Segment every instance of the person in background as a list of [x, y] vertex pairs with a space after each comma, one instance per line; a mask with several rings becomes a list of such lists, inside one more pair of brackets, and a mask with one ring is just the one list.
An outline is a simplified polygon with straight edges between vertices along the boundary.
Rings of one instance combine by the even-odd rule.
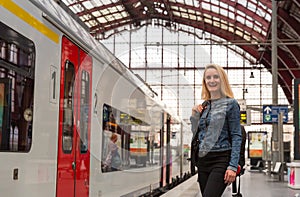
[[110, 171], [115, 171], [120, 170], [121, 164], [122, 163], [121, 160], [118, 150], [118, 147], [116, 143], [118, 138], [116, 134], [114, 133], [113, 133], [110, 138], [110, 140], [107, 146], [108, 146], [108, 153], [105, 161], [105, 165], [109, 170]]
[[[197, 105], [192, 108], [192, 115], [190, 118], [192, 125], [192, 131], [195, 135], [197, 129], [199, 129], [198, 135], [199, 143], [199, 151], [197, 164], [198, 174], [198, 180], [201, 192], [203, 197], [221, 197], [227, 185], [231, 184], [235, 181], [239, 158], [241, 142], [242, 140], [240, 122], [240, 108], [236, 99], [234, 99], [233, 93], [229, 84], [228, 78], [223, 68], [214, 64], [210, 64], [205, 67], [204, 74], [202, 81], [202, 98], [206, 103], [205, 107], [202, 105]], [[199, 115], [202, 110], [201, 117]]]

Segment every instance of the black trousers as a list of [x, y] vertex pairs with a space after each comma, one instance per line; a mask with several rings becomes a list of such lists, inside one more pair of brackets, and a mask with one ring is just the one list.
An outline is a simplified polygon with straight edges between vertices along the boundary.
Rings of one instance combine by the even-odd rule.
[[228, 166], [230, 159], [230, 151], [225, 151], [221, 152], [210, 152], [206, 155], [204, 157], [200, 157], [198, 163], [198, 180], [201, 192], [203, 197], [221, 197], [227, 185], [224, 181], [224, 176]]

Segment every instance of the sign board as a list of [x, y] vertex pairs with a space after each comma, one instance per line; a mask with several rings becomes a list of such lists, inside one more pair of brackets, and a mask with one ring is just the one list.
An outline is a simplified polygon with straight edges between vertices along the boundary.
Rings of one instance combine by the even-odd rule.
[[263, 105], [263, 123], [277, 123], [278, 121], [278, 116], [282, 111], [283, 113], [283, 123], [287, 123], [288, 121], [288, 106], [286, 105], [277, 105], [279, 106], [271, 105]]
[[257, 158], [262, 158], [263, 156], [264, 142], [266, 141], [267, 137], [267, 132], [261, 131], [262, 132], [249, 131], [248, 134], [248, 156], [250, 159]]
[[242, 125], [246, 125], [247, 123], [247, 111], [240, 111], [240, 124]]
[[246, 100], [244, 99], [237, 99], [238, 103], [240, 106], [240, 111], [246, 111], [247, 107], [246, 109]]

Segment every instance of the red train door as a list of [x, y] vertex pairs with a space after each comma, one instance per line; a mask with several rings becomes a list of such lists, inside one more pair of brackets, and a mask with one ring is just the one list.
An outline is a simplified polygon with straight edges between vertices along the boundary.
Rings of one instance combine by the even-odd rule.
[[90, 152], [90, 125], [91, 103], [91, 82], [92, 58], [89, 56], [70, 41], [67, 38], [63, 37], [62, 42], [62, 54], [61, 69], [60, 92], [59, 121], [58, 149], [57, 172], [57, 186], [56, 193], [57, 197], [72, 197], [76, 196], [85, 197], [89, 196]]

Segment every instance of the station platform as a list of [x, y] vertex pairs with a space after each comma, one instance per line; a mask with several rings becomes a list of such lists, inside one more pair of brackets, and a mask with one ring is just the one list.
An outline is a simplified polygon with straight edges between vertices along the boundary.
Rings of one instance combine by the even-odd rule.
[[[272, 175], [270, 176], [263, 172], [254, 172], [246, 169], [245, 174], [241, 176], [241, 187], [240, 189], [243, 197], [300, 197], [300, 190], [288, 187], [288, 181], [287, 176], [284, 177], [284, 181], [279, 181], [277, 177]], [[190, 178], [182, 183], [171, 190], [162, 195], [164, 197], [202, 197], [198, 184], [197, 179], [197, 175], [195, 175]], [[224, 193], [222, 197], [232, 197], [232, 187], [231, 185], [226, 188]]]

